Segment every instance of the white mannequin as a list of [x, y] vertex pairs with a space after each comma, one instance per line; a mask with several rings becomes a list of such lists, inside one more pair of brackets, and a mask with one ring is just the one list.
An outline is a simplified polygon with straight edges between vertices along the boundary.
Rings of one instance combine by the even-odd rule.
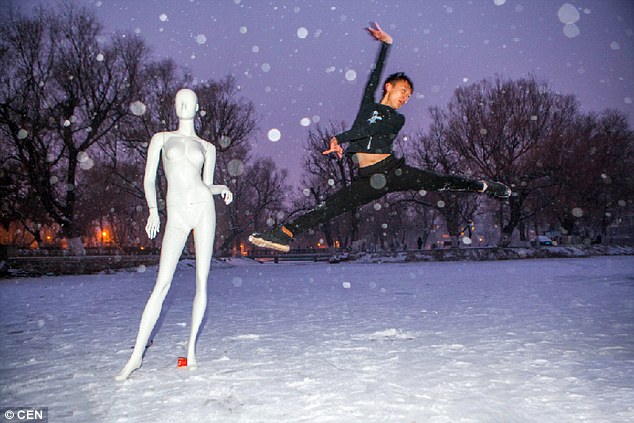
[[153, 290], [142, 314], [138, 336], [130, 359], [115, 379], [124, 380], [142, 364], [142, 357], [152, 331], [159, 317], [164, 299], [170, 287], [175, 269], [189, 234], [193, 229], [196, 255], [196, 292], [193, 304], [192, 321], [187, 354], [187, 366], [193, 370], [197, 364], [195, 353], [196, 337], [206, 309], [207, 293], [207, 280], [210, 268], [216, 224], [215, 206], [211, 195], [221, 195], [227, 205], [233, 200], [232, 192], [224, 185], [213, 185], [213, 178], [216, 161], [216, 151], [213, 145], [199, 138], [195, 133], [194, 120], [198, 107], [196, 94], [191, 89], [180, 89], [176, 95], [175, 104], [179, 125], [177, 131], [156, 133], [149, 144], [144, 181], [145, 194], [150, 213], [145, 230], [152, 240], [160, 230], [160, 221], [157, 206], [156, 175], [161, 156], [168, 185], [166, 200], [168, 214], [165, 233], [162, 243], [158, 276]]

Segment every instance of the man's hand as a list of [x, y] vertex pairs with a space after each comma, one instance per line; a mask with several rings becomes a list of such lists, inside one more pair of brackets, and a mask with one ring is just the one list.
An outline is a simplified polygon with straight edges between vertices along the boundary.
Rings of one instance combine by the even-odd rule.
[[374, 27], [370, 27], [366, 28], [369, 33], [377, 40], [381, 41], [387, 44], [392, 44], [393, 40], [391, 36], [384, 31], [378, 24], [377, 22], [374, 22]]
[[341, 159], [343, 155], [343, 150], [342, 148], [339, 144], [335, 136], [330, 139], [330, 148], [322, 152], [324, 155], [335, 152], [340, 160]]

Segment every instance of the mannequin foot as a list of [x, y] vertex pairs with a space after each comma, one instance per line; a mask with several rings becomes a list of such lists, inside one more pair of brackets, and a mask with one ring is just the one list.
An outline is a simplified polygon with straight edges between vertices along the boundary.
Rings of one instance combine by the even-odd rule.
[[197, 365], [196, 356], [192, 354], [193, 355], [189, 355], [187, 359], [187, 366], [188, 370], [192, 371], [197, 369]]
[[131, 358], [121, 371], [113, 378], [117, 381], [122, 381], [127, 379], [132, 372], [141, 367], [142, 359], [135, 359]]

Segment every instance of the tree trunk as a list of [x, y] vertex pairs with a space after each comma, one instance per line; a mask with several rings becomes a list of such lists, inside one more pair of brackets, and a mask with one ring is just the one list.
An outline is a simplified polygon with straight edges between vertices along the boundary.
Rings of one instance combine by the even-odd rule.
[[510, 206], [510, 215], [508, 223], [504, 225], [502, 230], [501, 237], [499, 245], [502, 247], [507, 247], [510, 245], [512, 238], [512, 234], [515, 229], [518, 225], [520, 221], [521, 213], [521, 209], [523, 200], [520, 196], [514, 197], [509, 198]]

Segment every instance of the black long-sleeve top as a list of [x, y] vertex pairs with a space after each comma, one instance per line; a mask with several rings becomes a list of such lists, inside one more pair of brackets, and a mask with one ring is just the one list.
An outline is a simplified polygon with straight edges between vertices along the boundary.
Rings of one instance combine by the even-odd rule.
[[392, 154], [392, 143], [405, 122], [404, 116], [391, 107], [375, 102], [375, 93], [380, 84], [380, 80], [390, 45], [382, 42], [375, 66], [366, 85], [360, 108], [351, 129], [335, 136], [339, 143], [349, 143], [345, 151], [348, 156], [359, 152], [375, 154]]

